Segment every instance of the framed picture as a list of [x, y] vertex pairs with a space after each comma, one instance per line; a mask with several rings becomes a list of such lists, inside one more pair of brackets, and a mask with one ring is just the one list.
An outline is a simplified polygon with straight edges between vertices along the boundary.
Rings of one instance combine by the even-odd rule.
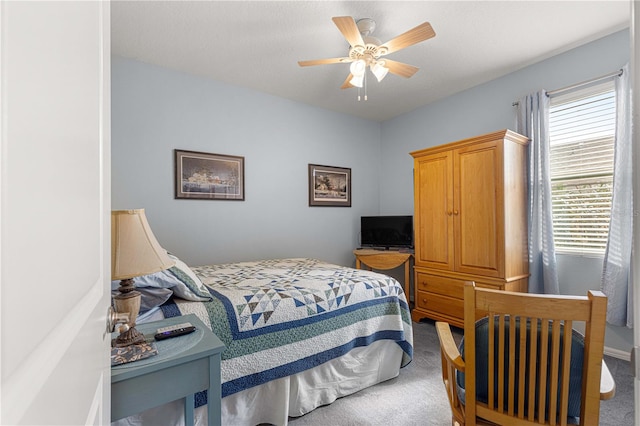
[[330, 206], [351, 207], [351, 168], [345, 168], [309, 164], [308, 168], [309, 180], [309, 206]]
[[244, 157], [180, 150], [175, 149], [175, 199], [233, 200], [244, 200]]

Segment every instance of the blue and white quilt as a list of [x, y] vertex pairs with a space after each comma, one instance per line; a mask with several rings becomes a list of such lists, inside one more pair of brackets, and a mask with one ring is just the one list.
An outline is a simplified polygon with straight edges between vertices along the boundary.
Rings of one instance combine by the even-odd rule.
[[212, 301], [198, 302], [174, 299], [161, 307], [166, 317], [195, 313], [227, 346], [222, 355], [222, 397], [227, 396], [251, 387], [306, 370], [343, 355], [356, 347], [368, 345], [375, 341], [384, 339], [393, 340], [402, 348], [404, 354], [401, 367], [412, 361], [413, 339], [410, 312], [405, 295], [399, 282], [388, 276], [370, 271], [347, 268], [312, 259], [296, 258], [214, 265], [191, 268], [213, 296]]

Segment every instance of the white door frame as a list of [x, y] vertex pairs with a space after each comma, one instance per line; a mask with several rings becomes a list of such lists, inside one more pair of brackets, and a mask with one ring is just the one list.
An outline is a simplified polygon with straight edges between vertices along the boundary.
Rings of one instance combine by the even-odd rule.
[[640, 123], [639, 115], [640, 109], [640, 97], [637, 90], [640, 84], [640, 52], [637, 51], [640, 47], [640, 1], [634, 0], [631, 4], [630, 43], [631, 47], [630, 58], [630, 83], [632, 90], [632, 133], [633, 155], [633, 191], [634, 195], [633, 204], [633, 236], [634, 246], [632, 263], [633, 275], [632, 291], [633, 299], [633, 332], [634, 340], [632, 361], [636, 364], [631, 366], [634, 373], [634, 416], [636, 425], [640, 425], [640, 291], [640, 133], [639, 129]]

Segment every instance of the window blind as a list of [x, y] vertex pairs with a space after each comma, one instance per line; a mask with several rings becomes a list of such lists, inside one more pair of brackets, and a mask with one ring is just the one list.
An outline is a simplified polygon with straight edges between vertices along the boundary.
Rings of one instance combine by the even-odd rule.
[[615, 96], [613, 80], [585, 89], [578, 90], [551, 99], [549, 118], [551, 188], [552, 194], [552, 209], [555, 247], [558, 253], [595, 254], [604, 254], [607, 241], [611, 207], [613, 175], [615, 120]]

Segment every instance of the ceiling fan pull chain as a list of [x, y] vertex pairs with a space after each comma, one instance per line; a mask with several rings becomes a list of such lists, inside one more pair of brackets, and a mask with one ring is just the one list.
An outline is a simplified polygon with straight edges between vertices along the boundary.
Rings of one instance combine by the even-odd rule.
[[364, 82], [364, 101], [367, 101], [367, 74], [365, 69]]

